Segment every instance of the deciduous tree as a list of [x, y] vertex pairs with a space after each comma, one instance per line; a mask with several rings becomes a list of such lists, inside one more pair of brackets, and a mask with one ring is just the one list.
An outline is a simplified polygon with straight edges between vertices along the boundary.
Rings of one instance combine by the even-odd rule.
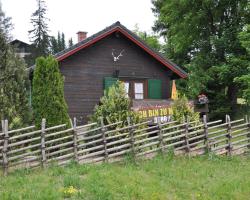
[[164, 45], [160, 43], [159, 38], [159, 36], [152, 34], [150, 34], [145, 31], [141, 31], [137, 25], [136, 24], [134, 32], [148, 45], [152, 48], [157, 51], [163, 51], [163, 49]]
[[250, 106], [250, 25], [247, 25], [243, 31], [239, 34], [239, 38], [242, 44], [246, 49], [247, 51], [247, 55], [241, 58], [234, 58], [242, 65], [243, 65], [247, 66], [248, 72], [247, 74], [235, 78], [235, 82], [240, 83], [241, 85], [242, 92], [242, 96], [246, 101], [247, 105]]
[[182, 1], [170, 0], [153, 0], [153, 11], [157, 18], [153, 29], [158, 32], [166, 39], [168, 47], [167, 50], [167, 56], [179, 65], [184, 66], [189, 73], [189, 78], [185, 81], [179, 82], [179, 88], [190, 97], [195, 98], [201, 92], [206, 92], [210, 100], [210, 109], [215, 116], [220, 117], [231, 111], [232, 113], [236, 107], [236, 102], [239, 92], [239, 86], [233, 79], [248, 73], [247, 66], [242, 63], [238, 66], [239, 62], [234, 59], [234, 57], [239, 58], [246, 55], [246, 50], [240, 42], [238, 35], [249, 20], [249, 0], [233, 0], [235, 1], [221, 0], [194, 1], [186, 0]]

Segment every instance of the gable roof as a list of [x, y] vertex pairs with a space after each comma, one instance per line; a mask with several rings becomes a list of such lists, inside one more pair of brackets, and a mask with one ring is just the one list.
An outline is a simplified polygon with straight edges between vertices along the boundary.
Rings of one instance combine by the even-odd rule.
[[93, 44], [106, 37], [115, 32], [119, 32], [123, 34], [126, 37], [153, 57], [158, 61], [171, 70], [180, 77], [182, 78], [186, 78], [187, 77], [187, 73], [174, 63], [165, 58], [162, 54], [154, 50], [150, 47], [141, 39], [134, 33], [121, 24], [118, 20], [117, 22], [108, 27], [101, 31], [91, 36], [76, 44], [71, 47], [60, 52], [54, 55], [58, 61], [61, 61], [65, 59], [75, 53], [83, 49], [88, 47]]
[[14, 40], [9, 43], [9, 44], [13, 45], [22, 46], [28, 47], [31, 46], [27, 43], [17, 39]]

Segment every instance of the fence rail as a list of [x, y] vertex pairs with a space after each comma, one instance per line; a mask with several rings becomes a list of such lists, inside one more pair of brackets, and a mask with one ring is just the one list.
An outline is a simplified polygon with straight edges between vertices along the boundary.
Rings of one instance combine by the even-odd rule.
[[[46, 119], [42, 120], [40, 130], [33, 126], [12, 130], [8, 130], [8, 120], [2, 120], [2, 129], [0, 132], [0, 164], [4, 175], [8, 175], [8, 171], [24, 167], [28, 168], [40, 166], [45, 167], [50, 163], [55, 162], [62, 165], [74, 160], [79, 163], [110, 162], [121, 160], [125, 154], [130, 154], [134, 159], [149, 154], [154, 156], [157, 152], [164, 153], [170, 150], [180, 154], [197, 155], [209, 152], [220, 155], [225, 154], [229, 156], [236, 154], [242, 154], [249, 151], [250, 147], [250, 122], [248, 117], [239, 120], [231, 121], [227, 114], [225, 123], [221, 120], [208, 122], [205, 115], [202, 122], [187, 122], [180, 124], [176, 122], [160, 123], [152, 125], [149, 121], [143, 122], [139, 124], [133, 124], [128, 117], [127, 123], [119, 122], [105, 126], [100, 118], [100, 125], [93, 123], [81, 126], [76, 126], [76, 119], [73, 120], [71, 128], [67, 128], [65, 124], [52, 127], [46, 128]], [[128, 125], [121, 127], [122, 123]], [[120, 128], [114, 128], [118, 125]]]

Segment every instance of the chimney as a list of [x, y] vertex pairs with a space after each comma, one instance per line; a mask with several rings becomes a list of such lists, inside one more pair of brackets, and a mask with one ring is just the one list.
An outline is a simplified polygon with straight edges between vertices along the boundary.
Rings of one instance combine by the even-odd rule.
[[78, 38], [78, 42], [80, 42], [85, 39], [87, 38], [87, 32], [79, 31], [78, 33], [77, 31]]

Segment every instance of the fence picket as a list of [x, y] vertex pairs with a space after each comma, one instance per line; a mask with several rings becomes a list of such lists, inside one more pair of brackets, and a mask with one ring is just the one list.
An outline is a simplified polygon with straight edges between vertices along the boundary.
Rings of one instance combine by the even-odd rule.
[[164, 147], [163, 149], [164, 146], [163, 141], [163, 136], [162, 125], [160, 121], [158, 123], [158, 131], [159, 145], [158, 146], [161, 153], [165, 152], [164, 151]]
[[134, 124], [131, 124], [131, 121], [129, 116], [127, 119], [129, 130], [130, 143], [131, 153], [134, 160], [136, 154], [135, 153], [135, 143], [134, 145], [135, 141], [134, 134], [135, 129], [134, 128]]
[[42, 157], [41, 162], [43, 168], [47, 167], [46, 166], [46, 159], [47, 161], [46, 156], [45, 141], [45, 134], [46, 130], [45, 132], [46, 126], [46, 119], [42, 119], [41, 130], [41, 153]]
[[104, 153], [104, 162], [108, 162], [108, 156], [107, 147], [106, 132], [106, 128], [105, 128], [103, 119], [101, 116], [100, 120], [101, 124], [101, 130], [102, 138]]
[[73, 136], [74, 144], [73, 142], [74, 154], [74, 158], [76, 162], [79, 162], [78, 155], [78, 147], [77, 143], [78, 144], [77, 140], [78, 140], [77, 136], [77, 132], [76, 125], [77, 127], [76, 117], [74, 117], [73, 120], [73, 132], [74, 138]]
[[232, 138], [232, 131], [231, 120], [229, 115], [226, 115], [227, 131], [227, 135], [226, 137], [228, 138], [227, 143], [228, 144], [227, 149], [228, 147], [227, 151], [227, 155], [230, 156], [232, 155], [232, 150], [233, 146], [232, 145], [232, 140], [231, 142]]
[[4, 135], [4, 140], [2, 154], [3, 160], [3, 164], [4, 176], [7, 176], [8, 172], [8, 159], [7, 155], [8, 149], [9, 136], [8, 129], [8, 120], [2, 120], [2, 128]]
[[[142, 155], [153, 154], [147, 157], [155, 156], [158, 152], [163, 152], [168, 148], [174, 148], [175, 151], [185, 149], [189, 156], [194, 153], [198, 155], [205, 152], [197, 150], [206, 148], [207, 152], [212, 151], [218, 154], [227, 153], [227, 155], [240, 154], [246, 152], [247, 147], [250, 148], [250, 123], [247, 116], [244, 123], [242, 120], [231, 121], [229, 115], [226, 115], [226, 121], [223, 125], [221, 121], [211, 122], [207, 122], [206, 116], [203, 116], [203, 123], [194, 127], [189, 126], [193, 123], [186, 119], [186, 123], [165, 127], [160, 122], [152, 126], [146, 128], [140, 126], [147, 123], [133, 124], [130, 118], [127, 118], [127, 125], [117, 129], [112, 126], [105, 126], [102, 118], [100, 118], [100, 127], [87, 125], [77, 127], [76, 118], [73, 119], [72, 128], [65, 130], [57, 130], [65, 126], [62, 125], [46, 128], [46, 120], [43, 118], [40, 130], [32, 130], [31, 127], [28, 133], [27, 128], [8, 131], [8, 120], [2, 120], [2, 135], [0, 150], [3, 152], [0, 160], [5, 176], [12, 167], [23, 167], [21, 164], [31, 162], [29, 167], [39, 164], [44, 167], [53, 160], [58, 162], [58, 164], [66, 164], [70, 159], [74, 159], [78, 162], [84, 163], [101, 161], [108, 162], [111, 158], [123, 155], [130, 152], [134, 158]], [[27, 131], [21, 135], [13, 135], [9, 137], [10, 132], [14, 133], [23, 130]], [[95, 133], [83, 138], [82, 137], [85, 133]], [[37, 154], [39, 151], [40, 157], [26, 157]], [[66, 136], [62, 133], [71, 133]], [[84, 127], [90, 127], [86, 131]], [[34, 163], [38, 158], [40, 161]], [[237, 149], [243, 149], [236, 152]], [[114, 160], [120, 160], [120, 157]]]
[[188, 154], [189, 155], [190, 155], [190, 151], [189, 138], [188, 134], [189, 132], [189, 120], [188, 118], [185, 124], [185, 137], [186, 151]]
[[204, 143], [206, 147], [207, 148], [205, 148], [207, 153], [211, 152], [210, 151], [210, 148], [208, 134], [208, 128], [207, 119], [207, 115], [203, 115], [204, 130]]
[[250, 148], [250, 121], [249, 116], [246, 116], [246, 121], [248, 129], [248, 133], [249, 132], [247, 136], [247, 138], [249, 138], [248, 142], [248, 146], [247, 146], [249, 150]]

